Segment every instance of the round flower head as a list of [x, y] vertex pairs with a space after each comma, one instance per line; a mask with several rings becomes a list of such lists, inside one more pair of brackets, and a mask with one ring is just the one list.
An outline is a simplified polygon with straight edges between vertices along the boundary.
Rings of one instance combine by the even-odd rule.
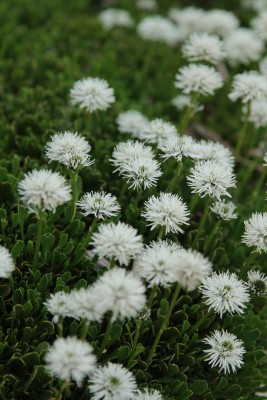
[[198, 103], [192, 103], [192, 99], [191, 96], [182, 94], [177, 96], [171, 101], [172, 105], [176, 107], [178, 111], [182, 111], [185, 109], [190, 107], [192, 112], [194, 114], [203, 110], [204, 107]]
[[15, 270], [15, 264], [11, 255], [9, 251], [4, 247], [0, 245], [0, 278], [9, 278], [14, 270]]
[[77, 319], [85, 319], [90, 322], [93, 321], [101, 321], [103, 315], [99, 312], [97, 304], [98, 302], [98, 298], [94, 286], [83, 288], [78, 290], [74, 289], [75, 290], [70, 291], [69, 296], [68, 306], [71, 313], [71, 316]]
[[81, 198], [76, 204], [83, 214], [85, 216], [92, 214], [98, 219], [113, 218], [111, 217], [117, 216], [120, 211], [120, 206], [115, 196], [114, 196], [109, 193], [103, 192], [93, 192], [85, 193]]
[[81, 385], [83, 380], [96, 369], [96, 357], [93, 353], [93, 349], [91, 345], [74, 337], [68, 337], [66, 338], [58, 338], [49, 349], [45, 357], [46, 366], [49, 373], [59, 379], [69, 382], [73, 379], [79, 387]]
[[153, 229], [157, 227], [158, 225], [164, 227], [166, 233], [171, 232], [176, 233], [183, 232], [181, 225], [188, 224], [189, 217], [189, 213], [187, 205], [183, 202], [179, 196], [175, 194], [166, 193], [162, 192], [158, 197], [152, 195], [145, 204], [145, 210], [141, 214], [149, 223], [148, 225]]
[[214, 94], [215, 90], [223, 86], [223, 80], [221, 75], [212, 67], [200, 64], [190, 64], [187, 66], [185, 66], [179, 69], [175, 77], [176, 80], [174, 84], [176, 88], [181, 89], [183, 93], [188, 94], [193, 93], [205, 96]]
[[254, 271], [252, 270], [248, 272], [248, 285], [251, 290], [257, 295], [260, 295], [267, 294], [267, 276], [259, 271]]
[[182, 53], [185, 58], [191, 62], [204, 61], [208, 62], [212, 64], [216, 64], [222, 60], [225, 55], [222, 42], [218, 37], [214, 35], [210, 35], [206, 32], [202, 33], [198, 33], [194, 32], [190, 36], [184, 44], [182, 48]]
[[135, 396], [134, 395], [135, 400], [163, 400], [163, 398], [159, 391], [155, 389], [150, 389], [152, 390], [146, 389], [143, 391], [138, 390], [138, 391]]
[[178, 133], [174, 125], [168, 122], [166, 122], [161, 119], [155, 119], [148, 123], [140, 133], [140, 139], [142, 139], [150, 143], [157, 143], [161, 141], [172, 137], [176, 137]]
[[154, 157], [154, 154], [151, 148], [138, 141], [133, 141], [129, 140], [126, 142], [120, 142], [114, 149], [112, 154], [112, 158], [110, 160], [113, 165], [116, 166], [118, 171], [122, 171], [122, 167], [133, 159], [136, 158], [146, 158], [150, 159]]
[[229, 149], [220, 143], [211, 141], [202, 140], [199, 142], [195, 142], [195, 145], [193, 151], [195, 152], [196, 156], [195, 158], [199, 160], [214, 160], [223, 163], [227, 164], [229, 166], [233, 167], [234, 165], [234, 158], [231, 153]]
[[267, 34], [266, 30], [267, 22], [267, 4], [266, 6], [266, 10], [263, 11], [258, 15], [254, 18], [252, 19], [251, 24], [256, 33], [260, 38], [266, 42], [267, 40]]
[[267, 57], [264, 57], [261, 61], [259, 65], [260, 73], [267, 78]]
[[158, 144], [158, 148], [164, 153], [160, 155], [162, 158], [167, 159], [171, 157], [174, 157], [177, 161], [181, 161], [184, 157], [190, 157], [194, 159], [196, 156], [196, 154], [194, 150], [195, 142], [190, 136], [182, 135], [184, 136], [178, 136], [177, 134], [177, 136], [169, 138], [170, 139], [163, 140]]
[[176, 263], [176, 270], [175, 272], [176, 276], [176, 280], [183, 288], [185, 290], [189, 292], [195, 290], [202, 282], [205, 277], [211, 274], [212, 270], [212, 263], [205, 257], [200, 253], [196, 251], [190, 249], [186, 250], [183, 249], [179, 254]]
[[94, 247], [94, 251], [100, 258], [104, 258], [110, 260], [116, 260], [121, 265], [129, 265], [130, 261], [138, 255], [142, 250], [143, 246], [142, 241], [142, 237], [138, 233], [136, 229], [129, 225], [119, 221], [117, 224], [113, 223], [105, 224], [101, 224], [97, 232], [93, 234], [91, 243]]
[[218, 198], [218, 199], [222, 196], [231, 196], [226, 190], [230, 188], [236, 186], [236, 182], [234, 174], [231, 167], [230, 167], [223, 163], [216, 161], [210, 160], [199, 162], [196, 166], [190, 169], [190, 174], [187, 178], [188, 183], [191, 188], [193, 193], [198, 193], [202, 197], [207, 195], [213, 198]]
[[156, 0], [136, 0], [135, 5], [136, 3], [136, 7], [142, 10], [149, 11], [155, 10], [157, 8], [157, 4]]
[[74, 317], [71, 311], [71, 305], [70, 296], [69, 294], [62, 291], [59, 291], [54, 294], [50, 294], [50, 297], [44, 303], [44, 304], [47, 309], [49, 313], [53, 315], [53, 322], [56, 323], [58, 322], [60, 317], [64, 317], [68, 316], [70, 317]]
[[133, 25], [133, 21], [130, 15], [127, 11], [118, 9], [110, 8], [107, 9], [99, 13], [99, 17], [104, 29], [108, 30], [113, 28], [114, 27], [118, 26], [127, 27], [132, 27]]
[[[251, 101], [251, 105], [250, 109], [249, 120], [251, 122], [255, 125], [256, 128], [266, 127], [267, 125], [267, 99], [263, 100], [255, 100]], [[247, 112], [247, 108], [246, 108], [242, 111]]]
[[186, 39], [192, 32], [196, 32], [203, 31], [203, 19], [205, 15], [205, 11], [203, 9], [194, 7], [186, 7], [181, 9], [175, 8], [171, 8], [169, 11], [169, 16], [177, 25], [181, 36], [181, 40]]
[[80, 166], [90, 166], [93, 162], [89, 154], [91, 147], [89, 143], [81, 136], [77, 133], [67, 131], [63, 133], [58, 133], [52, 136], [51, 142], [47, 143], [45, 147], [45, 154], [49, 161], [58, 161], [69, 167], [69, 168], [76, 169]]
[[134, 272], [146, 280], [146, 281], [150, 287], [156, 285], [168, 286], [177, 280], [175, 273], [175, 269], [177, 264], [177, 260], [181, 251], [181, 247], [174, 243], [165, 240], [163, 241], [153, 242], [148, 246], [145, 249], [137, 258], [134, 263]]
[[209, 306], [209, 310], [212, 309], [218, 314], [222, 317], [225, 312], [229, 312], [231, 315], [235, 313], [242, 314], [246, 307], [245, 303], [249, 301], [249, 297], [248, 288], [246, 284], [242, 281], [237, 278], [236, 274], [231, 273], [227, 272], [228, 273], [219, 273], [221, 274], [213, 273], [210, 277], [206, 277], [203, 281], [199, 289], [203, 295], [204, 303]]
[[107, 271], [98, 279], [94, 286], [94, 288], [96, 295], [96, 303], [98, 311], [102, 315], [108, 311], [112, 311], [112, 322], [117, 319], [136, 318], [146, 305], [146, 298], [145, 293], [146, 289], [140, 278], [136, 276], [131, 272], [128, 272], [124, 269], [115, 267], [112, 269]]
[[134, 375], [128, 370], [120, 364], [116, 364], [109, 362], [106, 365], [98, 367], [93, 373], [90, 377], [89, 384], [88, 388], [92, 396], [90, 398], [93, 400], [131, 400], [135, 397], [135, 393], [137, 389], [137, 384], [135, 380]]
[[267, 8], [267, 0], [243, 0], [242, 3], [243, 6], [254, 11], [259, 12], [260, 12]]
[[213, 368], [218, 366], [220, 371], [224, 370], [224, 373], [230, 373], [231, 371], [235, 372], [237, 368], [241, 367], [243, 363], [243, 354], [246, 352], [243, 346], [243, 342], [240, 340], [238, 340], [236, 336], [224, 330], [221, 331], [215, 330], [211, 336], [206, 337], [203, 342], [208, 345], [212, 347], [204, 351], [208, 356], [205, 361], [209, 362]]
[[148, 122], [148, 120], [144, 115], [137, 111], [131, 110], [127, 111], [119, 114], [118, 118], [117, 119], [118, 128], [119, 132], [131, 134], [134, 137], [139, 139], [140, 137], [140, 133], [144, 128]]
[[233, 102], [240, 98], [244, 104], [252, 100], [264, 100], [267, 96], [267, 79], [255, 71], [248, 71], [243, 73], [235, 75], [232, 84], [232, 90], [229, 95], [229, 97]]
[[226, 199], [222, 199], [215, 202], [214, 202], [210, 208], [220, 219], [228, 221], [229, 220], [236, 219], [237, 217], [237, 215], [235, 213], [235, 211], [236, 207], [234, 203], [224, 200]]
[[252, 214], [251, 218], [245, 222], [245, 230], [244, 234], [242, 238], [242, 242], [249, 246], [256, 247], [255, 251], [261, 253], [262, 251], [265, 252], [267, 251], [267, 212], [261, 213], [256, 212]]
[[231, 33], [225, 40], [224, 45], [226, 53], [227, 59], [230, 65], [235, 66], [242, 64], [247, 65], [251, 63], [259, 60], [264, 47], [262, 41], [252, 30], [244, 28], [240, 28]]
[[175, 25], [169, 20], [159, 15], [156, 15], [147, 17], [141, 21], [137, 27], [137, 32], [144, 40], [155, 41], [160, 41], [172, 46], [176, 45], [180, 39], [179, 31]]
[[206, 12], [202, 19], [202, 23], [205, 31], [211, 34], [215, 34], [223, 38], [225, 38], [239, 26], [239, 22], [234, 13], [225, 10], [217, 9], [213, 9], [213, 10]]
[[71, 200], [71, 188], [65, 178], [58, 173], [47, 170], [34, 170], [31, 172], [27, 173], [25, 177], [18, 185], [18, 191], [24, 205], [27, 207], [30, 212], [37, 213], [41, 211], [49, 210], [54, 212], [58, 206], [63, 204]]
[[156, 160], [147, 157], [143, 158], [142, 157], [138, 157], [127, 161], [114, 171], [114, 172], [118, 170], [123, 177], [130, 183], [130, 187], [132, 187], [135, 189], [142, 187], [145, 189], [156, 185], [159, 177], [163, 174], [160, 170], [160, 164]]
[[114, 94], [114, 90], [108, 86], [108, 84], [105, 80], [98, 78], [93, 78], [89, 77], [76, 81], [73, 87], [70, 92], [71, 102], [72, 105], [79, 105], [80, 108], [83, 108], [90, 112], [93, 112], [99, 110], [106, 110], [115, 100]]

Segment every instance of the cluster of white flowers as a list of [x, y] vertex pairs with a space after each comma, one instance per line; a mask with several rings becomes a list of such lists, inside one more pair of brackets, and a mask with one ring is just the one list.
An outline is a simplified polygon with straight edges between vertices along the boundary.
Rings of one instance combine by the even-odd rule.
[[185, 157], [189, 157], [195, 159], [197, 154], [195, 150], [195, 141], [189, 136], [183, 135], [185, 136], [176, 135], [176, 136], [168, 138], [159, 142], [158, 147], [163, 153], [161, 156], [162, 158], [167, 159], [171, 157], [175, 158], [177, 161], [181, 161]]
[[235, 214], [236, 207], [235, 204], [229, 201], [227, 201], [224, 199], [220, 199], [212, 204], [210, 208], [220, 219], [228, 221], [229, 220], [235, 219], [237, 218], [237, 214]]
[[134, 23], [130, 15], [127, 11], [113, 8], [109, 8], [99, 13], [99, 18], [102, 24], [104, 29], [109, 30], [117, 26], [128, 27], [132, 27]]
[[267, 40], [267, 34], [266, 30], [267, 22], [267, 7], [266, 10], [263, 11], [259, 14], [253, 19], [252, 18], [251, 24], [256, 33], [258, 34], [260, 38], [266, 42]]
[[140, 139], [141, 139], [149, 143], [159, 143], [164, 140], [177, 137], [178, 133], [176, 127], [172, 124], [168, 122], [166, 122], [161, 119], [157, 118], [157, 119], [151, 121], [145, 125], [144, 125], [142, 130], [140, 132]]
[[232, 90], [229, 95], [229, 97], [233, 102], [240, 98], [244, 104], [252, 100], [262, 100], [266, 99], [267, 95], [267, 78], [266, 78], [255, 71], [248, 71], [243, 73], [235, 75], [232, 84]]
[[245, 230], [244, 234], [241, 241], [250, 247], [255, 247], [257, 252], [261, 253], [262, 251], [265, 252], [267, 251], [267, 212], [261, 213], [256, 212], [252, 214], [251, 218], [245, 222]]
[[130, 134], [135, 138], [140, 138], [140, 133], [144, 128], [148, 122], [148, 119], [141, 113], [137, 111], [133, 110], [129, 110], [118, 115], [117, 120], [118, 128], [119, 132], [124, 133]]
[[77, 205], [81, 210], [84, 216], [93, 215], [98, 219], [103, 219], [112, 217], [117, 216], [120, 210], [120, 206], [115, 196], [111, 195], [110, 193], [102, 192], [89, 192], [85, 193], [77, 203]]
[[159, 15], [156, 15], [147, 17], [141, 21], [137, 27], [137, 32], [142, 38], [146, 40], [155, 42], [160, 41], [172, 46], [176, 45], [180, 40], [180, 36], [179, 31], [175, 25], [169, 20]]
[[217, 36], [209, 34], [205, 32], [203, 33], [192, 33], [184, 44], [182, 48], [182, 53], [185, 58], [192, 62], [201, 61], [208, 62], [212, 64], [216, 64], [225, 58], [225, 54], [222, 41]]
[[229, 149], [220, 143], [219, 142], [215, 142], [203, 140], [194, 143], [194, 151], [196, 155], [195, 159], [200, 160], [212, 160], [217, 161], [221, 163], [224, 163], [230, 167], [233, 167], [234, 163], [234, 158]]

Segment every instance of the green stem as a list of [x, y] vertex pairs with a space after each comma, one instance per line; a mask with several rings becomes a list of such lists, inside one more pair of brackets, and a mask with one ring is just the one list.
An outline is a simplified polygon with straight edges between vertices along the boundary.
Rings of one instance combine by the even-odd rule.
[[110, 261], [110, 265], [109, 268], [112, 269], [115, 265], [116, 260], [114, 256], [113, 256]]
[[112, 312], [109, 317], [107, 326], [106, 330], [105, 335], [100, 348], [98, 354], [98, 358], [100, 358], [108, 343], [110, 338], [110, 335], [112, 327]]
[[128, 182], [126, 181], [124, 181], [124, 183], [121, 189], [118, 200], [119, 202], [120, 203], [121, 203], [125, 193], [128, 187]]
[[134, 359], [134, 355], [136, 348], [138, 340], [143, 323], [143, 321], [137, 320], [136, 321], [136, 329], [134, 338], [132, 347], [129, 358], [129, 363]]
[[176, 286], [168, 311], [161, 327], [156, 337], [149, 354], [146, 360], [146, 364], [149, 364], [154, 356], [156, 349], [161, 337], [165, 330], [168, 326], [170, 317], [174, 307], [176, 303], [180, 292], [181, 287], [177, 282]]
[[206, 201], [205, 209], [204, 210], [199, 226], [195, 237], [193, 241], [192, 246], [194, 248], [197, 242], [199, 237], [202, 233], [209, 211], [210, 201], [209, 197]]
[[193, 335], [198, 329], [206, 320], [208, 317], [212, 315], [213, 311], [214, 310], [210, 310], [206, 312], [202, 315], [202, 316], [194, 325], [190, 330], [189, 332], [189, 336], [193, 336]]
[[62, 400], [62, 396], [65, 390], [69, 385], [67, 382], [64, 382], [61, 386], [59, 390], [57, 390], [55, 400]]
[[86, 338], [88, 331], [88, 326], [89, 328], [88, 322], [85, 318], [84, 320], [83, 318], [82, 325], [80, 332], [80, 339], [83, 340]]
[[157, 239], [158, 241], [161, 240], [165, 233], [165, 226], [161, 226], [160, 229]]
[[166, 192], [172, 192], [172, 191], [175, 186], [175, 184], [176, 184], [181, 171], [183, 165], [182, 161], [179, 161], [178, 164], [176, 171], [172, 179], [167, 187]]
[[247, 273], [247, 272], [251, 267], [251, 265], [254, 261], [258, 254], [255, 250], [254, 252], [251, 252], [249, 256], [248, 256], [243, 264], [242, 270], [242, 274], [245, 273], [243, 274]]
[[63, 316], [59, 317], [58, 324], [57, 322], [58, 332], [58, 337], [63, 337], [63, 317], [61, 317]]
[[153, 301], [157, 291], [157, 287], [155, 284], [152, 288], [149, 298], [147, 305], [147, 308], [150, 309], [151, 309], [152, 305], [153, 305]]
[[217, 221], [208, 237], [207, 237], [204, 247], [204, 253], [208, 251], [210, 245], [214, 237], [218, 231], [221, 223], [221, 220], [217, 220]]
[[253, 194], [255, 197], [259, 197], [259, 192], [261, 189], [263, 185], [266, 178], [267, 172], [267, 165], [264, 170], [260, 176], [257, 182], [254, 191], [253, 189]]
[[249, 121], [249, 118], [251, 110], [251, 101], [249, 101], [247, 105], [247, 110], [242, 128], [239, 134], [239, 139], [237, 145], [236, 151], [235, 153], [235, 157], [238, 159], [241, 150], [245, 140], [247, 129]]
[[252, 174], [256, 168], [259, 163], [259, 162], [261, 158], [259, 158], [257, 157], [252, 164], [247, 168], [247, 172], [243, 175], [243, 178], [239, 185], [239, 191], [241, 191], [245, 185], [246, 185]]
[[41, 211], [38, 216], [37, 229], [36, 243], [35, 246], [34, 256], [33, 260], [32, 267], [33, 272], [37, 271], [36, 270], [39, 253], [41, 242], [41, 238], [43, 222], [43, 216]]
[[91, 225], [87, 235], [86, 236], [82, 243], [84, 247], [86, 247], [88, 243], [89, 243], [96, 226], [97, 222], [97, 218], [95, 216], [94, 218]]
[[72, 191], [73, 195], [72, 202], [71, 211], [71, 215], [70, 222], [72, 222], [75, 216], [76, 212], [77, 205], [76, 205], [78, 198], [77, 184], [78, 174], [76, 171], [70, 171], [70, 175]]
[[194, 114], [194, 107], [196, 103], [198, 97], [198, 93], [194, 93], [192, 96], [191, 100], [191, 104], [188, 107], [184, 113], [182, 118], [179, 124], [179, 133], [183, 135], [188, 125], [191, 118]]
[[199, 200], [199, 195], [195, 194], [193, 194], [193, 197], [192, 195], [191, 200], [189, 204], [189, 208], [191, 212], [191, 214], [194, 210]]

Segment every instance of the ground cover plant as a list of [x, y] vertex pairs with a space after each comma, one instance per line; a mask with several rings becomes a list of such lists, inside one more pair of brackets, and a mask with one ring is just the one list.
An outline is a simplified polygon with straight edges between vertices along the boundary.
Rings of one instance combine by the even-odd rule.
[[266, 268], [267, 234], [266, 186], [267, 150], [266, 144], [267, 110], [267, 2], [263, 0], [222, 1], [214, 2], [162, 0], [75, 1], [18, 1], [0, 2], [2, 48], [0, 66], [1, 89], [0, 166], [0, 296], [1, 318], [0, 343], [0, 399], [21, 399], [170, 400], [179, 399], [267, 399], [266, 318], [267, 273]]

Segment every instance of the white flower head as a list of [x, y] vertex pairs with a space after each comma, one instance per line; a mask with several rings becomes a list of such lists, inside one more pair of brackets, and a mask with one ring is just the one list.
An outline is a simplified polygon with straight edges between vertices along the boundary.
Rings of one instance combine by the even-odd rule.
[[14, 270], [15, 270], [15, 264], [13, 259], [9, 251], [4, 247], [0, 245], [0, 278], [9, 278]]
[[99, 13], [99, 18], [105, 30], [109, 30], [117, 26], [124, 27], [132, 27], [134, 23], [130, 15], [127, 11], [119, 9], [111, 8], [109, 8]]
[[226, 196], [231, 197], [227, 190], [228, 189], [236, 186], [236, 180], [232, 168], [223, 163], [217, 161], [211, 160], [203, 161], [196, 164], [196, 166], [190, 169], [190, 174], [187, 178], [188, 184], [192, 189], [192, 193], [198, 193], [202, 197], [207, 195], [213, 198], [218, 198], [218, 199], [222, 196]]
[[169, 138], [170, 139], [163, 140], [159, 142], [158, 147], [162, 152], [161, 157], [165, 159], [167, 159], [171, 157], [175, 158], [177, 161], [181, 161], [184, 157], [189, 157], [195, 159], [196, 157], [195, 147], [195, 143], [194, 139], [189, 136], [184, 135], [182, 136], [178, 136], [177, 134], [177, 136]]
[[91, 345], [84, 341], [80, 340], [75, 337], [68, 337], [66, 338], [58, 338], [49, 349], [45, 357], [46, 366], [48, 371], [51, 375], [68, 382], [74, 380], [78, 386], [81, 386], [83, 380], [96, 369], [96, 357], [93, 353], [93, 349]]
[[234, 165], [234, 158], [232, 154], [229, 149], [220, 143], [211, 141], [202, 140], [198, 142], [195, 142], [194, 149], [192, 149], [194, 152], [196, 156], [194, 157], [198, 160], [214, 160], [223, 163], [227, 164], [229, 166], [233, 167]]
[[259, 271], [256, 271], [252, 270], [248, 272], [248, 285], [251, 290], [257, 295], [262, 295], [267, 293], [267, 276]]
[[200, 253], [194, 250], [190, 249], [187, 250], [183, 249], [179, 254], [176, 263], [176, 280], [183, 288], [185, 290], [189, 292], [195, 290], [202, 282], [205, 277], [211, 274], [212, 270], [212, 263], [205, 257]]
[[51, 141], [46, 144], [45, 149], [45, 154], [49, 161], [58, 161], [72, 169], [76, 169], [80, 166], [90, 166], [93, 162], [91, 158], [90, 152], [91, 148], [90, 144], [81, 136], [77, 133], [67, 131], [63, 133], [57, 133], [51, 137]]
[[143, 249], [142, 238], [138, 233], [136, 229], [129, 225], [125, 223], [119, 221], [117, 224], [113, 223], [105, 224], [103, 223], [99, 225], [98, 231], [93, 234], [91, 243], [94, 247], [94, 251], [100, 258], [104, 258], [110, 260], [115, 259], [121, 265], [129, 265], [130, 261], [138, 255]]
[[[265, 100], [252, 100], [251, 103], [249, 118], [249, 121], [253, 123], [254, 124], [256, 128], [266, 127], [267, 125], [267, 99], [263, 99]], [[247, 107], [244, 107], [244, 108], [243, 112], [246, 113], [247, 111]]]
[[216, 64], [224, 58], [225, 54], [222, 41], [217, 36], [209, 34], [205, 32], [203, 33], [199, 33], [193, 32], [189, 37], [182, 47], [182, 54], [188, 61], [193, 62], [200, 61], [204, 61], [208, 62], [212, 64]]
[[175, 82], [174, 84], [176, 88], [181, 89], [184, 94], [188, 94], [193, 93], [205, 96], [214, 94], [215, 90], [223, 86], [223, 79], [221, 75], [216, 71], [214, 67], [209, 66], [202, 64], [190, 64], [180, 68], [177, 73], [175, 77]]
[[133, 110], [130, 110], [119, 114], [117, 118], [118, 130], [122, 133], [126, 133], [130, 134], [134, 137], [139, 139], [140, 137], [140, 133], [144, 128], [148, 122], [148, 119], [141, 113], [137, 111]]
[[112, 164], [116, 167], [118, 171], [121, 171], [123, 166], [135, 158], [144, 158], [153, 159], [154, 154], [150, 146], [145, 146], [142, 142], [129, 140], [126, 142], [121, 142], [117, 144], [113, 151], [112, 156], [110, 160]]
[[28, 209], [30, 212], [37, 213], [41, 211], [49, 210], [54, 212], [58, 206], [63, 204], [71, 200], [71, 187], [64, 177], [58, 173], [43, 169], [41, 170], [34, 170], [26, 174], [23, 180], [18, 183], [18, 191], [23, 203]]
[[172, 124], [168, 122], [163, 121], [163, 120], [158, 118], [149, 122], [148, 124], [144, 126], [140, 133], [140, 139], [144, 140], [150, 143], [157, 143], [168, 138], [175, 137], [178, 135], [176, 127]]
[[243, 0], [242, 3], [243, 6], [249, 9], [253, 10], [257, 12], [260, 12], [267, 8], [267, 0]]
[[203, 29], [207, 32], [211, 34], [215, 34], [223, 38], [227, 37], [230, 33], [236, 30], [239, 25], [239, 21], [234, 13], [225, 10], [219, 9], [213, 9], [213, 10], [206, 12], [202, 19]]
[[245, 221], [245, 230], [244, 234], [241, 241], [250, 247], [256, 247], [255, 251], [261, 253], [262, 251], [265, 252], [267, 251], [267, 212], [263, 213], [253, 213], [250, 219]]
[[264, 57], [261, 61], [259, 65], [260, 73], [267, 78], [267, 57]]
[[84, 194], [81, 198], [76, 204], [83, 214], [85, 216], [92, 214], [98, 219], [113, 218], [111, 217], [117, 216], [120, 211], [120, 206], [116, 197], [108, 193], [103, 191], [99, 192], [88, 192]]
[[264, 100], [267, 96], [267, 78], [266, 78], [255, 71], [248, 71], [235, 75], [232, 84], [232, 90], [229, 95], [229, 97], [233, 102], [240, 98], [244, 104], [245, 103], [251, 100]]
[[105, 110], [110, 107], [111, 104], [115, 102], [114, 91], [108, 84], [104, 79], [97, 78], [93, 78], [89, 77], [76, 81], [73, 87], [70, 92], [71, 102], [72, 105], [79, 105], [80, 108], [83, 108], [92, 113], [93, 112], [99, 110]]
[[67, 293], [63, 291], [59, 291], [54, 294], [50, 294], [49, 298], [44, 302], [44, 304], [49, 313], [53, 315], [53, 322], [56, 323], [58, 322], [60, 317], [64, 317], [68, 316], [70, 317], [74, 317], [72, 313], [71, 308], [70, 295]]
[[224, 46], [226, 53], [227, 59], [230, 65], [237, 66], [241, 64], [246, 65], [259, 60], [264, 47], [262, 40], [255, 34], [252, 30], [244, 28], [239, 28], [231, 33], [224, 41]]
[[154, 389], [146, 389], [143, 391], [138, 390], [138, 391], [135, 396], [134, 395], [135, 400], [163, 400], [163, 398], [161, 394], [158, 390]]
[[259, 13], [256, 17], [252, 19], [251, 24], [256, 33], [260, 38], [266, 42], [267, 40], [267, 34], [266, 30], [267, 22], [267, 6], [266, 4], [266, 9]]
[[227, 201], [224, 199], [220, 199], [212, 204], [210, 207], [210, 208], [218, 217], [219, 218], [226, 221], [230, 220], [235, 219], [237, 218], [237, 214], [235, 214], [236, 207], [235, 204], [229, 201]]
[[235, 372], [239, 368], [243, 365], [243, 354], [246, 352], [243, 346], [243, 342], [234, 335], [224, 330], [221, 331], [215, 330], [212, 335], [205, 338], [203, 342], [212, 347], [211, 348], [203, 351], [209, 356], [204, 360], [211, 364], [211, 367], [219, 367], [219, 370], [225, 373]]
[[114, 267], [114, 268], [104, 273], [95, 283], [94, 288], [97, 300], [96, 304], [100, 315], [110, 311], [112, 312], [112, 321], [119, 319], [136, 318], [146, 305], [146, 298], [145, 294], [146, 288], [140, 278], [131, 272], [127, 272], [125, 269]]
[[158, 41], [163, 42], [171, 46], [176, 45], [180, 39], [180, 35], [178, 30], [176, 26], [169, 20], [159, 15], [155, 15], [153, 16], [149, 16], [145, 18], [141, 21], [137, 27], [137, 32], [144, 40], [153, 41]]
[[135, 397], [135, 393], [137, 389], [137, 384], [133, 374], [127, 369], [120, 364], [108, 362], [105, 366], [99, 366], [93, 373], [90, 377], [89, 384], [88, 388], [92, 396], [91, 399], [94, 400], [131, 400]]
[[194, 114], [203, 110], [204, 106], [198, 103], [192, 103], [192, 99], [191, 96], [181, 94], [172, 99], [171, 104], [175, 107], [176, 107], [178, 111], [182, 111], [190, 107], [192, 111]]
[[94, 286], [88, 286], [90, 287], [78, 289], [80, 290], [75, 289], [71, 291], [68, 296], [68, 307], [72, 317], [79, 319], [85, 319], [90, 322], [93, 321], [101, 321], [103, 314], [99, 312], [98, 307], [98, 297]]
[[169, 17], [176, 23], [180, 33], [182, 40], [186, 39], [192, 32], [198, 32], [203, 31], [203, 19], [206, 13], [203, 9], [194, 7], [186, 7], [181, 9], [175, 8], [171, 8], [169, 11]]
[[144, 250], [137, 258], [134, 263], [133, 269], [136, 274], [145, 279], [149, 286], [160, 285], [166, 287], [173, 283], [177, 280], [175, 272], [178, 259], [181, 251], [181, 247], [176, 244], [166, 240], [156, 242], [152, 242], [149, 246], [147, 246]]
[[153, 195], [145, 202], [145, 210], [140, 214], [148, 221], [148, 225], [153, 229], [159, 225], [165, 227], [165, 233], [171, 232], [176, 233], [183, 232], [181, 225], [188, 225], [189, 215], [188, 207], [187, 206], [178, 195], [174, 194], [161, 192], [159, 196], [157, 197]]
[[142, 10], [149, 11], [155, 10], [157, 7], [157, 1], [155, 0], [136, 0], [136, 7]]
[[249, 301], [250, 297], [248, 291], [248, 286], [242, 281], [237, 278], [236, 274], [227, 272], [225, 273], [219, 273], [221, 274], [213, 273], [210, 277], [206, 277], [203, 281], [199, 289], [203, 295], [204, 303], [209, 306], [209, 310], [212, 309], [222, 318], [223, 314], [228, 311], [232, 316], [234, 313], [243, 314], [246, 307], [245, 303]]
[[159, 177], [163, 174], [160, 169], [160, 164], [155, 160], [151, 158], [146, 157], [144, 158], [140, 157], [136, 157], [122, 164], [117, 169], [120, 173], [134, 189], [137, 189], [143, 187], [144, 189], [149, 188], [156, 185]]

